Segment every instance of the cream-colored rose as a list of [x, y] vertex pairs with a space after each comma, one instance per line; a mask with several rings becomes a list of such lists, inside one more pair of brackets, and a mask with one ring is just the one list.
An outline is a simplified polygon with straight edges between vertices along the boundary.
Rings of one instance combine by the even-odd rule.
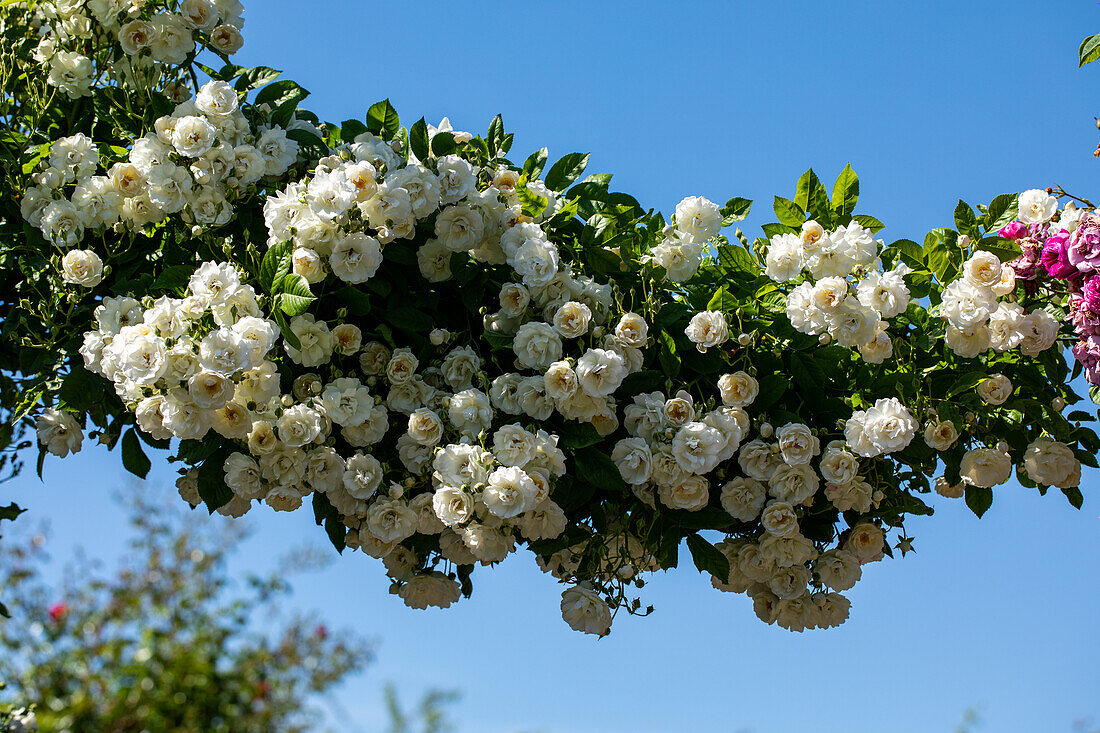
[[723, 509], [733, 517], [744, 522], [751, 522], [758, 518], [766, 500], [766, 490], [763, 484], [753, 478], [737, 477], [723, 485], [720, 499]]
[[879, 560], [884, 556], [885, 542], [885, 536], [883, 530], [876, 525], [866, 522], [862, 522], [853, 527], [845, 543], [844, 549], [854, 554], [861, 564]]
[[773, 500], [766, 505], [762, 511], [760, 521], [765, 530], [771, 534], [779, 536], [791, 536], [799, 531], [797, 516], [791, 505], [785, 502]]
[[965, 484], [984, 488], [991, 488], [1007, 481], [1011, 475], [1012, 464], [1010, 455], [995, 448], [975, 448], [964, 454], [960, 467], [960, 474]]
[[820, 453], [820, 442], [807, 425], [796, 423], [788, 423], [776, 431], [775, 436], [778, 443], [783, 460], [790, 465], [801, 465], [808, 464], [814, 457]]
[[433, 446], [438, 444], [442, 438], [444, 426], [442, 420], [436, 412], [427, 408], [419, 408], [409, 415], [407, 434], [415, 441], [421, 445], [428, 446]]
[[926, 427], [924, 433], [924, 438], [926, 443], [935, 450], [942, 451], [949, 449], [958, 440], [959, 434], [957, 429], [951, 420], [932, 420]]
[[1012, 394], [1014, 389], [1012, 383], [1009, 378], [1000, 373], [996, 373], [980, 383], [977, 387], [977, 391], [980, 397], [988, 404], [995, 406], [1003, 404]]
[[759, 394], [759, 383], [755, 378], [742, 370], [731, 374], [725, 374], [720, 377], [717, 384], [724, 405], [742, 408], [750, 406]]
[[632, 348], [641, 348], [645, 346], [648, 336], [648, 323], [639, 315], [632, 312], [624, 313], [615, 328], [614, 335], [626, 346]]
[[697, 350], [704, 353], [709, 349], [725, 343], [729, 338], [728, 326], [724, 315], [718, 311], [705, 311], [694, 315], [685, 330], [685, 334], [696, 346]]
[[587, 332], [592, 318], [592, 313], [589, 307], [583, 303], [575, 301], [568, 301], [559, 307], [553, 317], [553, 327], [565, 338], [578, 338]]
[[1070, 448], [1064, 443], [1046, 438], [1038, 438], [1027, 447], [1024, 457], [1024, 466], [1029, 477], [1037, 483], [1062, 488], [1072, 488], [1080, 485], [1081, 473], [1081, 464]]
[[572, 629], [602, 637], [609, 633], [612, 620], [610, 609], [605, 600], [598, 595], [590, 585], [583, 583], [566, 590], [562, 593], [561, 610], [563, 618]]
[[87, 288], [91, 288], [103, 281], [103, 263], [100, 257], [92, 250], [71, 250], [64, 255], [61, 262], [62, 276], [65, 282]]

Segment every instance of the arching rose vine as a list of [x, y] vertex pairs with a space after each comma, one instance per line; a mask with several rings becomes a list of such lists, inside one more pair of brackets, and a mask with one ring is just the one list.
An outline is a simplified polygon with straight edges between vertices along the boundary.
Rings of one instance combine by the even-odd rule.
[[86, 436], [120, 449], [124, 466], [142, 476], [152, 466], [144, 446], [168, 451], [180, 465], [179, 492], [187, 502], [234, 518], [255, 509], [312, 511], [334, 545], [379, 558], [397, 594], [411, 607], [448, 606], [470, 592], [472, 572], [526, 548], [542, 569], [564, 583], [561, 612], [573, 629], [604, 635], [615, 612], [647, 613], [636, 593], [648, 573], [677, 566], [681, 544], [718, 590], [747, 594], [761, 620], [795, 630], [836, 626], [850, 613], [845, 596], [868, 564], [909, 545], [905, 517], [932, 513], [922, 495], [961, 497], [980, 516], [1012, 473], [1026, 487], [1057, 487], [1079, 508], [1082, 462], [1095, 467], [1099, 442], [1070, 385], [1077, 372], [1100, 385], [1100, 218], [1089, 203], [1052, 190], [1003, 195], [976, 209], [960, 201], [952, 227], [888, 244], [875, 237], [884, 224], [856, 211], [860, 183], [849, 166], [829, 189], [809, 170], [757, 239], [727, 229], [747, 216], [752, 202], [687, 196], [668, 219], [610, 187], [611, 175], [586, 175], [587, 155], [570, 154], [549, 166], [545, 148], [516, 164], [500, 117], [480, 136], [418, 121], [405, 128], [388, 100], [372, 105], [363, 122], [324, 123], [300, 106], [307, 92], [272, 69], [235, 67], [227, 58], [240, 47], [244, 13], [236, 0], [58, 0], [3, 6], [4, 217], [1, 252], [6, 440], [33, 424], [41, 458], [79, 451]]

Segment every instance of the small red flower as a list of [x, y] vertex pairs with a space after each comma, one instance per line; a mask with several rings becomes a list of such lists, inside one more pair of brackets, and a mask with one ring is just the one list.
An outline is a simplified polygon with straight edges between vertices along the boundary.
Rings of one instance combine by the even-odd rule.
[[68, 612], [68, 607], [66, 603], [62, 602], [58, 602], [49, 607], [48, 613], [54, 623], [59, 623]]

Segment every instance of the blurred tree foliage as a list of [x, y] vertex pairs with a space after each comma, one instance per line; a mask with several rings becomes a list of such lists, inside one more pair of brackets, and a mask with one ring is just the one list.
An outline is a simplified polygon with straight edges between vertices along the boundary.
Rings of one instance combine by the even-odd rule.
[[7, 538], [0, 548], [0, 583], [13, 618], [0, 622], [0, 679], [8, 683], [0, 698], [15, 705], [35, 704], [40, 730], [79, 733], [264, 731], [292, 733], [322, 728], [317, 699], [371, 661], [371, 646], [354, 632], [329, 630], [316, 616], [285, 612], [278, 603], [291, 591], [285, 577], [323, 561], [311, 552], [298, 552], [267, 577], [249, 577], [243, 587], [230, 582], [226, 559], [248, 534], [241, 523], [209, 522], [152, 502], [136, 489], [125, 492], [134, 536], [116, 574], [107, 576], [97, 564], [80, 557], [68, 566], [62, 584], [48, 582], [43, 572], [47, 560], [44, 535]]

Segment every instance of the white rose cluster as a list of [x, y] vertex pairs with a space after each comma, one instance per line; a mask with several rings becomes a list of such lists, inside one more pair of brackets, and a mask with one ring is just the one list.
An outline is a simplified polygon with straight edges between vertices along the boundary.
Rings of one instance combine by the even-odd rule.
[[695, 275], [707, 254], [708, 242], [719, 233], [723, 219], [719, 205], [701, 196], [691, 196], [682, 200], [676, 207], [675, 225], [666, 228], [664, 239], [645, 255], [645, 260], [664, 269], [666, 279], [676, 283], [685, 282]]
[[884, 272], [879, 257], [884, 243], [856, 220], [828, 232], [816, 221], [810, 220], [803, 225], [800, 233], [777, 234], [772, 237], [765, 258], [765, 274], [778, 284], [802, 280], [787, 296], [786, 311], [791, 324], [802, 333], [821, 336], [850, 349], [858, 349], [864, 360], [870, 363], [881, 363], [893, 354], [892, 340], [887, 331], [887, 320], [904, 312], [912, 299], [903, 278], [910, 270], [903, 264]]
[[1034, 309], [1029, 312], [1011, 297], [1016, 289], [1016, 271], [1001, 262], [997, 255], [986, 251], [976, 251], [963, 265], [961, 276], [946, 286], [937, 312], [947, 323], [945, 343], [956, 355], [965, 358], [975, 358], [991, 349], [999, 353], [1018, 348], [1025, 356], [1034, 357], [1056, 344], [1060, 326], [1060, 321], [1045, 309]]
[[296, 159], [299, 147], [279, 126], [254, 129], [238, 106], [238, 93], [225, 81], [211, 81], [204, 85], [195, 99], [180, 103], [171, 114], [156, 120], [155, 131], [133, 142], [127, 161], [115, 163], [99, 176], [100, 160], [96, 143], [82, 133], [54, 141], [20, 202], [22, 216], [55, 246], [67, 252], [61, 265], [64, 282], [92, 288], [102, 280], [102, 262], [93, 250], [70, 251], [82, 244], [86, 232], [100, 233], [109, 228], [139, 231], [174, 215], [197, 230], [221, 227], [235, 215], [233, 203], [267, 176], [280, 176]]
[[[184, 0], [178, 3], [111, 0], [93, 0], [89, 2], [55, 2], [34, 4], [34, 20], [40, 37], [34, 58], [49, 69], [47, 81], [71, 99], [90, 96], [100, 75], [106, 73], [133, 80], [143, 87], [176, 77], [179, 66], [204, 47], [225, 55], [233, 55], [243, 46], [243, 7], [238, 0]], [[92, 56], [83, 55], [91, 48], [96, 49]]]

